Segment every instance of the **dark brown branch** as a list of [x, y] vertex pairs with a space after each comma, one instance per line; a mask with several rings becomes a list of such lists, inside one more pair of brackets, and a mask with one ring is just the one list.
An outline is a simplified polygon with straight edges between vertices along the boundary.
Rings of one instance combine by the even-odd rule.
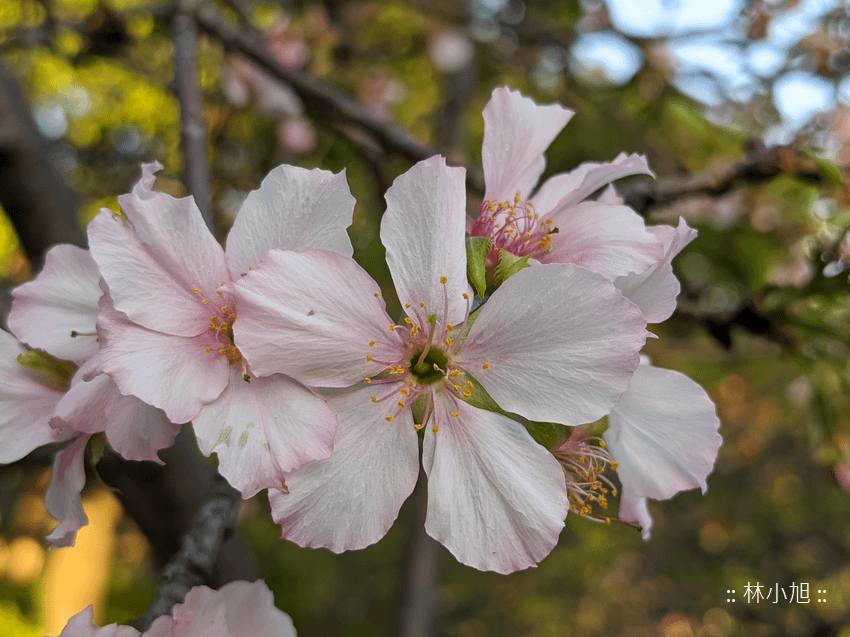
[[194, 198], [208, 227], [213, 230], [211, 199], [210, 173], [207, 155], [207, 139], [202, 96], [197, 76], [197, 29], [191, 11], [195, 2], [191, 0], [176, 0], [176, 12], [172, 19], [172, 27], [175, 50], [175, 67], [177, 91], [180, 107], [180, 121], [181, 143], [184, 153], [184, 177], [188, 191]]
[[[205, 4], [196, 7], [194, 13], [201, 30], [222, 43], [227, 49], [235, 51], [246, 57], [272, 76], [288, 85], [304, 103], [311, 115], [339, 124], [353, 125], [365, 132], [385, 151], [405, 158], [412, 162], [417, 162], [438, 154], [434, 148], [418, 143], [402, 128], [390, 122], [378, 120], [362, 105], [344, 93], [305, 71], [287, 68], [277, 62], [253, 37], [241, 33], [221, 20], [212, 6]], [[467, 169], [467, 185], [475, 193], [483, 194], [483, 176], [479, 169]]]
[[53, 163], [58, 147], [49, 143], [38, 131], [29, 114], [28, 105], [15, 79], [0, 66], [0, 203], [14, 226], [24, 251], [34, 265], [39, 262], [47, 248], [56, 243], [71, 243], [83, 247], [86, 243], [85, 235], [78, 223], [76, 213], [77, 195], [64, 181]]
[[636, 181], [618, 189], [626, 204], [645, 216], [651, 209], [666, 206], [682, 199], [697, 196], [719, 197], [741, 187], [762, 184], [782, 174], [793, 175], [819, 183], [823, 183], [823, 177], [811, 161], [790, 147], [765, 148], [759, 140], [754, 140], [744, 157], [725, 169], [707, 171], [696, 174], [661, 178], [656, 181], [644, 180]]
[[234, 533], [235, 517], [241, 495], [227, 483], [220, 475], [216, 475], [208, 492], [195, 514], [189, 529], [183, 538], [180, 550], [163, 571], [164, 580], [158, 588], [156, 598], [147, 612], [133, 624], [144, 632], [157, 617], [170, 613], [174, 605], [182, 602], [191, 588], [199, 585], [212, 583], [213, 570], [225, 541]]

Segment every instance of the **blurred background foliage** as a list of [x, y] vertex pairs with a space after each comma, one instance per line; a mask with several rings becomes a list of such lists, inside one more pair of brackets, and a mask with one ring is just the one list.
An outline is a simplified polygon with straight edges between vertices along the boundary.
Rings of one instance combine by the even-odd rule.
[[[358, 100], [378, 120], [394, 121], [459, 165], [479, 166], [484, 107], [494, 86], [509, 85], [544, 103], [560, 102], [578, 113], [548, 152], [548, 173], [566, 171], [583, 161], [608, 161], [622, 151], [644, 153], [662, 182], [678, 175], [717, 175], [766, 144], [784, 144], [773, 179], [740, 178], [728, 192], [677, 197], [671, 205], [649, 209], [649, 223], [673, 223], [680, 214], [701, 232], [675, 263], [684, 287], [679, 310], [646, 346], [656, 365], [683, 371], [705, 387], [717, 404], [725, 440], [706, 496], [691, 492], [649, 506], [656, 523], [649, 543], [626, 525], [603, 526], [571, 515], [556, 550], [536, 569], [507, 576], [475, 572], [440, 549], [436, 634], [448, 637], [598, 635], [850, 637], [850, 299], [850, 202], [846, 181], [850, 127], [850, 15], [842, 3], [816, 0], [610, 1], [512, 0], [233, 0], [212, 3], [224, 21], [256, 36], [281, 65], [310, 73]], [[165, 166], [156, 186], [177, 196], [185, 194], [169, 3], [144, 0], [0, 0], [0, 62], [16, 77], [40, 135], [48, 140], [49, 160], [79, 195], [78, 220], [81, 225], [136, 182], [140, 163], [158, 158]], [[338, 171], [344, 168], [357, 203], [351, 234], [357, 260], [393, 294], [377, 235], [385, 190], [412, 162], [386, 153], [361, 130], [307, 110], [296, 93], [211, 37], [201, 37], [198, 50], [216, 226], [223, 238], [242, 200], [272, 167], [284, 162]], [[28, 463], [0, 469], [0, 624], [4, 635], [58, 634], [69, 616], [93, 602], [99, 622], [128, 621], [146, 610], [157, 582], [145, 538], [93, 474], [84, 499], [91, 522], [74, 549], [46, 551], [42, 538], [53, 524], [41, 503], [50, 470]], [[416, 515], [409, 501], [389, 536], [371, 548], [341, 556], [281, 542], [262, 495], [242, 504], [240, 525], [281, 608], [292, 614], [300, 635], [391, 635], [404, 592], [400, 583]], [[6, 216], [0, 216], [0, 276], [11, 285], [28, 279], [33, 271]], [[746, 602], [746, 583], [789, 589], [793, 583], [809, 583], [810, 604]], [[477, 212], [477, 196], [471, 192], [469, 212]]]

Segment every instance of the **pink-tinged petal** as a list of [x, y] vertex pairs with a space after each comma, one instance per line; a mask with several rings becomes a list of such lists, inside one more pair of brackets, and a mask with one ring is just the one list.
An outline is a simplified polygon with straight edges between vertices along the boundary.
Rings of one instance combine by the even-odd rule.
[[647, 502], [647, 498], [642, 498], [634, 497], [630, 492], [629, 488], [624, 485], [622, 493], [618, 516], [623, 520], [637, 525], [641, 528], [642, 539], [646, 541], [650, 539], [653, 520], [648, 510]]
[[210, 313], [201, 301], [206, 298], [216, 305], [221, 284], [229, 278], [223, 250], [205, 225], [199, 210], [191, 197], [176, 199], [163, 193], [151, 192], [140, 187], [141, 181], [131, 194], [119, 196], [121, 215], [104, 209], [89, 223], [88, 232], [91, 253], [108, 285], [116, 307], [133, 321], [147, 328], [181, 336], [194, 336], [207, 331]]
[[240, 370], [233, 368], [229, 385], [217, 400], [205, 406], [192, 421], [200, 449], [206, 456], [216, 451], [219, 461], [219, 472], [248, 499], [264, 488], [280, 488], [285, 474], [298, 468], [309, 461], [328, 458], [333, 450], [333, 441], [337, 426], [337, 417], [324, 400], [296, 381], [279, 374], [245, 381]]
[[291, 618], [285, 613], [275, 607], [273, 595], [262, 580], [251, 583], [243, 581], [230, 582], [217, 591], [204, 586], [197, 586], [189, 591], [183, 603], [174, 606], [171, 617], [165, 616], [158, 618], [146, 633], [145, 637], [249, 637], [295, 637], [296, 633]]
[[41, 349], [60, 359], [81, 362], [96, 353], [98, 347], [95, 332], [99, 298], [102, 292], [99, 286], [100, 274], [89, 252], [76, 246], [63, 244], [55, 246], [48, 251], [43, 269], [34, 280], [19, 286], [12, 291], [13, 301], [8, 321], [10, 331], [31, 347]]
[[594, 421], [606, 414], [628, 386], [646, 338], [645, 321], [637, 307], [623, 297], [610, 282], [597, 274], [573, 265], [545, 264], [522, 270], [508, 279], [488, 300], [470, 331], [459, 357], [465, 369], [475, 377], [503, 409], [537, 421], [576, 425]]
[[579, 203], [607, 184], [624, 177], [641, 174], [655, 176], [649, 167], [645, 156], [621, 154], [610, 163], [589, 162], [582, 164], [572, 171], [552, 176], [544, 182], [533, 198], [535, 209], [541, 216], [546, 216]]
[[59, 637], [137, 637], [140, 635], [139, 631], [130, 626], [120, 626], [116, 624], [111, 624], [104, 627], [98, 627], [93, 622], [93, 607], [90, 605], [72, 617], [68, 622]]
[[644, 272], [663, 257], [662, 241], [646, 229], [643, 218], [627, 206], [611, 206], [595, 202], [584, 202], [559, 212], [552, 217], [557, 233], [551, 235], [553, 251], [538, 258], [545, 263], [572, 263], [594, 271], [609, 279], [636, 272]]
[[649, 323], [661, 323], [671, 316], [676, 307], [676, 300], [680, 290], [680, 284], [673, 271], [671, 263], [674, 257], [698, 235], [697, 231], [687, 226], [686, 222], [680, 218], [678, 227], [664, 226], [651, 226], [647, 228], [663, 242], [663, 256], [659, 261], [644, 272], [617, 278], [614, 283], [622, 293], [640, 308]]
[[596, 200], [600, 203], [611, 205], [622, 205], [626, 202], [621, 195], [620, 196], [614, 186], [609, 184]]
[[[465, 234], [465, 169], [447, 167], [443, 157], [435, 156], [419, 163], [396, 179], [386, 194], [387, 208], [381, 224], [381, 241], [386, 247], [386, 258], [401, 304], [411, 303], [418, 310], [420, 302], [425, 304], [426, 312], [435, 314], [441, 324], [448, 299], [447, 323], [454, 324], [461, 322], [466, 310], [466, 302], [461, 295], [471, 292], [467, 280]], [[407, 310], [412, 319], [416, 316], [412, 310]], [[441, 284], [442, 277], [446, 278], [446, 285]]]
[[269, 490], [273, 518], [282, 528], [282, 536], [304, 547], [322, 547], [338, 552], [363, 548], [376, 542], [384, 536], [392, 525], [402, 504], [414, 488], [418, 474], [418, 442], [409, 408], [405, 409], [390, 422], [385, 419], [395, 414], [397, 407], [394, 401], [372, 403], [370, 396], [375, 389], [368, 387], [332, 398], [329, 403], [340, 419], [332, 455], [329, 459], [308, 464], [286, 477], [289, 494], [278, 490]]
[[45, 505], [50, 515], [61, 523], [46, 538], [55, 549], [75, 545], [77, 531], [89, 523], [83, 508], [80, 494], [85, 484], [84, 460], [86, 447], [90, 436], [84, 435], [79, 437], [70, 445], [55, 455], [51, 476], [51, 481], [45, 494]]
[[156, 452], [172, 445], [181, 425], [171, 423], [163, 411], [147, 404], [134, 396], [123, 396], [112, 379], [104, 374], [87, 381], [83, 380], [84, 370], [80, 369], [76, 374], [69, 389], [60, 401], [51, 422], [53, 427], [68, 426], [77, 431], [90, 434], [104, 432], [111, 447], [125, 458], [131, 460], [149, 460], [162, 464]]
[[307, 170], [299, 167], [283, 165], [272, 170], [262, 183], [259, 189], [250, 193], [242, 205], [227, 238], [226, 255], [231, 277], [235, 280], [249, 271], [249, 266], [256, 266], [264, 254], [274, 248], [297, 251], [312, 249], [325, 249], [348, 256], [352, 256], [352, 245], [345, 229], [351, 224], [355, 200], [350, 193], [344, 170], [337, 175], [320, 169]]
[[621, 499], [630, 510], [636, 510], [635, 500], [641, 498], [666, 499], [683, 490], [700, 487], [704, 493], [707, 488], [706, 478], [712, 471], [722, 439], [718, 432], [719, 422], [714, 405], [703, 388], [683, 374], [645, 364], [638, 366], [629, 389], [621, 398], [609, 415], [609, 428], [604, 435], [611, 456], [619, 465], [617, 473], [623, 487]]
[[133, 322], [114, 308], [109, 294], [104, 294], [100, 302], [100, 313], [97, 324], [101, 348], [82, 368], [85, 379], [90, 380], [99, 374], [106, 373], [114, 380], [121, 393], [135, 396], [147, 403], [163, 410], [171, 421], [178, 424], [188, 422], [197, 415], [203, 405], [215, 400], [228, 384], [230, 375], [228, 360], [215, 350], [216, 341], [207, 333], [191, 338], [171, 335], [147, 329]]
[[[556, 546], [569, 506], [563, 471], [553, 455], [533, 440], [527, 430], [517, 422], [499, 414], [479, 409], [462, 402], [455, 407], [444, 395], [437, 399], [435, 414], [439, 429], [435, 434], [429, 423], [425, 433], [423, 463], [428, 479], [427, 533], [446, 546], [459, 561], [480, 570], [489, 570], [504, 574], [535, 566]], [[459, 414], [456, 418], [448, 414], [456, 409]]]
[[512, 201], [519, 190], [523, 199], [528, 199], [531, 191], [537, 183], [545, 167], [544, 152], [572, 117], [574, 113], [557, 104], [540, 105], [516, 91], [501, 87], [495, 89], [483, 112], [485, 126], [482, 148], [482, 160], [486, 186], [485, 201]]
[[400, 337], [388, 329], [393, 322], [387, 314], [378, 285], [355, 261], [331, 251], [312, 250], [300, 253], [272, 249], [258, 266], [234, 284], [239, 314], [234, 324], [235, 343], [250, 364], [252, 372], [262, 376], [281, 372], [309, 386], [346, 387], [380, 372], [390, 359], [394, 364], [399, 359]]
[[12, 335], [0, 329], [0, 439], [3, 443], [0, 447], [0, 465], [21, 459], [39, 446], [68, 439], [74, 432], [51, 428], [49, 421], [63, 394], [62, 390], [47, 385], [38, 374], [23, 366], [17, 361], [17, 357], [27, 351]]

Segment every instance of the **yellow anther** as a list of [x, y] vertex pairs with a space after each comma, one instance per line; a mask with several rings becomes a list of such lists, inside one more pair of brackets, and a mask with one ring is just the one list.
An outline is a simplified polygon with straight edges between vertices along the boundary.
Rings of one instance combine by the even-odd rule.
[[371, 363], [372, 357], [371, 355], [367, 355], [366, 359], [369, 363], [370, 361]]
[[420, 302], [419, 306], [424, 309], [425, 307], [425, 306], [424, 302]]
[[447, 347], [451, 347], [452, 343], [452, 339], [450, 338], [446, 338], [445, 341], [444, 341]]
[[207, 304], [208, 302], [205, 298], [203, 301], [202, 299], [202, 304]]
[[236, 314], [234, 313], [230, 313], [228, 316], [228, 318], [232, 320], [236, 318]]
[[405, 317], [404, 321], [409, 325], [413, 324], [412, 323], [412, 320], [408, 317]]
[[196, 288], [193, 291], [193, 293], [198, 294], [200, 294], [200, 289]]
[[218, 321], [218, 317], [214, 315], [215, 316], [212, 316], [210, 320], [212, 322], [210, 323], [215, 323]]
[[397, 404], [400, 409], [404, 409], [406, 406], [405, 402], [403, 401], [399, 401]]
[[418, 332], [419, 330], [419, 326], [417, 325], [413, 325], [411, 329], [411, 335], [415, 336]]
[[515, 203], [519, 203], [521, 200], [521, 195], [520, 191], [516, 191], [515, 198], [514, 196], [514, 201]]
[[412, 389], [415, 383], [413, 379], [410, 379], [408, 382], [408, 386]]
[[482, 369], [484, 370], [489, 369], [490, 365], [489, 363], [485, 363], [482, 365]]
[[604, 440], [599, 440], [599, 443], [598, 443], [600, 447], [605, 448], [607, 447], [607, 445]]
[[433, 363], [432, 365], [434, 370], [437, 371], [442, 371], [436, 363]]
[[461, 375], [461, 372], [457, 370], [453, 370], [455, 371], [450, 372], [449, 376], [453, 378], [457, 378], [458, 377]]
[[364, 383], [369, 384], [372, 382], [372, 379], [368, 377], [367, 377], [363, 379], [363, 381]]
[[471, 393], [469, 390], [465, 390], [464, 392], [463, 390], [463, 396], [467, 398], [471, 397]]
[[205, 353], [210, 353], [211, 351], [211, 349], [209, 348], [205, 348]]
[[404, 306], [406, 309], [411, 307], [411, 303], [407, 302]]
[[215, 293], [219, 296], [223, 296], [223, 292], [222, 291], [218, 291]]
[[443, 276], [440, 279], [440, 283], [442, 284], [446, 284], [447, 282], [447, 277]]
[[396, 326], [395, 325], [391, 325], [388, 327], [389, 331], [394, 332], [396, 328]]
[[453, 331], [453, 327], [451, 324], [447, 324], [446, 327], [446, 331], [451, 332]]
[[379, 293], [374, 293], [374, 297], [377, 298], [381, 297], [380, 296]]
[[221, 310], [222, 314], [226, 314], [228, 313], [228, 309], [226, 305], [225, 307], [222, 307]]
[[400, 375], [404, 373], [404, 369], [403, 366], [400, 365], [395, 368], [395, 372]]
[[460, 391], [462, 389], [460, 385], [454, 384], [453, 387], [455, 391]]
[[394, 420], [394, 416], [390, 416], [386, 417], [387, 422], [393, 422]]
[[372, 395], [371, 398], [372, 402], [375, 403], [377, 402], [377, 396]]
[[409, 394], [409, 390], [405, 388], [404, 388], [400, 390], [400, 394], [403, 396], [407, 396]]
[[619, 465], [619, 463], [617, 462], [612, 462], [611, 465], [612, 470], [616, 471], [618, 469]]
[[252, 265], [249, 265], [248, 268], [249, 270], [253, 270], [254, 269]]
[[219, 353], [222, 355], [226, 355], [226, 350], [223, 348], [219, 350]]
[[468, 389], [472, 389], [473, 385], [472, 381], [467, 381], [466, 384], [466, 388]]
[[419, 431], [422, 427], [424, 425], [420, 424], [414, 424], [414, 429], [417, 431]]
[[372, 347], [374, 346], [376, 342], [375, 340], [371, 340], [369, 343], [369, 346]]
[[435, 424], [432, 429], [433, 432], [436, 433], [439, 431], [439, 425], [437, 425]]
[[451, 416], [453, 417], [457, 417], [459, 416], [459, 412], [451, 412]]

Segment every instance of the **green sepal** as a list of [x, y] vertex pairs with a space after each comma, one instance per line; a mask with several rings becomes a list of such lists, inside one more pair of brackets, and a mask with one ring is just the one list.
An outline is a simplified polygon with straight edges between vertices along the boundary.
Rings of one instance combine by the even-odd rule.
[[88, 453], [91, 464], [93, 466], [97, 465], [104, 453], [106, 442], [105, 434], [103, 432], [92, 435], [88, 444]]
[[503, 249], [498, 249], [498, 255], [499, 259], [496, 268], [497, 285], [499, 285], [518, 272], [529, 266], [528, 262], [531, 255], [527, 255], [523, 257], [518, 257], [511, 253]]
[[30, 350], [18, 356], [17, 361], [23, 366], [33, 371], [44, 378], [46, 382], [62, 390], [67, 390], [70, 386], [70, 381], [78, 367], [73, 363], [56, 358], [41, 350]]
[[470, 283], [473, 287], [480, 298], [484, 299], [487, 285], [486, 276], [486, 259], [492, 245], [492, 239], [488, 237], [467, 237], [466, 241], [467, 261], [467, 270]]
[[533, 422], [526, 425], [532, 438], [539, 444], [550, 451], [557, 449], [566, 439], [569, 433], [569, 428], [563, 425], [555, 423], [541, 423]]
[[471, 374], [467, 373], [465, 381], [467, 380], [472, 382], [473, 386], [470, 390], [471, 396], [467, 398], [460, 398], [465, 402], [475, 407], [488, 411], [494, 412], [509, 417], [514, 417], [500, 408], [496, 402], [483, 387]]

